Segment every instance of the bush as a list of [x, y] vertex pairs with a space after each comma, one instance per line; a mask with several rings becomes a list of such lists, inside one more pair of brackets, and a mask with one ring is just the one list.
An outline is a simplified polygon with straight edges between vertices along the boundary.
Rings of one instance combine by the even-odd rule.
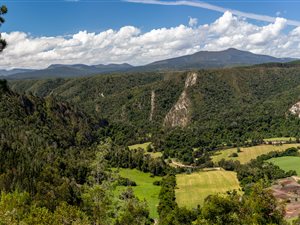
[[153, 185], [157, 186], [161, 186], [161, 181], [156, 180], [156, 181], [153, 182]]
[[131, 180], [127, 178], [120, 177], [118, 180], [118, 185], [121, 186], [137, 186], [136, 182]]
[[238, 153], [233, 153], [228, 157], [238, 157]]

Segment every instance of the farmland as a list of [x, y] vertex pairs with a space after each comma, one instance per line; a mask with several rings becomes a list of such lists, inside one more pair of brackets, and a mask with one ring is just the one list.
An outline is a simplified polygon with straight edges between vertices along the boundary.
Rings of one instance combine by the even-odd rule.
[[[120, 176], [124, 177], [136, 182], [137, 186], [133, 186], [132, 188], [134, 192], [135, 195], [141, 200], [146, 200], [150, 211], [150, 217], [154, 218], [158, 218], [157, 210], [156, 210], [158, 203], [159, 202], [158, 197], [160, 190], [160, 186], [157, 186], [153, 185], [153, 182], [162, 179], [159, 177], [150, 177], [150, 173], [144, 173], [135, 169], [119, 169], [119, 172]], [[118, 187], [118, 192], [126, 188], [124, 187]]]
[[276, 141], [280, 142], [281, 141], [286, 141], [284, 142], [289, 141], [294, 141], [297, 139], [293, 137], [276, 137], [274, 138], [270, 138], [264, 139], [264, 141], [269, 142]]
[[179, 206], [182, 207], [184, 206], [188, 208], [197, 207], [197, 205], [202, 205], [205, 199], [209, 195], [219, 193], [224, 193], [227, 191], [236, 189], [237, 191], [240, 187], [235, 172], [223, 171], [210, 171], [208, 172], [201, 172], [189, 174], [178, 174], [176, 177], [177, 184], [176, 195], [176, 199]]
[[214, 162], [218, 162], [222, 159], [229, 160], [237, 160], [241, 162], [243, 164], [248, 162], [252, 159], [254, 159], [258, 156], [264, 154], [266, 154], [272, 151], [283, 151], [287, 149], [288, 148], [300, 146], [299, 144], [284, 144], [282, 145], [277, 145], [279, 146], [273, 145], [262, 145], [244, 148], [240, 148], [241, 152], [240, 153], [239, 152], [237, 157], [230, 157], [232, 153], [237, 153], [237, 148], [232, 148], [220, 151], [217, 151], [213, 157], [212, 158]]
[[293, 170], [295, 170], [296, 171], [298, 176], [300, 175], [300, 157], [292, 156], [287, 156], [283, 157], [273, 158], [267, 161], [270, 162], [271, 162], [278, 166], [282, 169], [286, 171]]

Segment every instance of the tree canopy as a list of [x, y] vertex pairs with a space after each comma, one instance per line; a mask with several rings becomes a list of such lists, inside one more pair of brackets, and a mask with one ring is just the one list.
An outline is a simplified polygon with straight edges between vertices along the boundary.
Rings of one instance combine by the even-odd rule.
[[[8, 11], [6, 6], [4, 4], [2, 7], [1, 5], [0, 12], [0, 26], [5, 22], [5, 18], [4, 20], [3, 15], [7, 13], [7, 11]], [[2, 52], [4, 48], [5, 48], [7, 44], [5, 40], [3, 38], [2, 40], [1, 34], [0, 32], [0, 52]]]

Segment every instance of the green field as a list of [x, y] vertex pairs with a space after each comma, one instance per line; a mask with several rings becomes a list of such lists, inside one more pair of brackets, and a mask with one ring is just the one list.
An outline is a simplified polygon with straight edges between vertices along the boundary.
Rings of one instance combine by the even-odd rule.
[[273, 158], [266, 161], [271, 162], [278, 166], [282, 169], [286, 171], [293, 170], [295, 170], [297, 173], [297, 175], [300, 175], [300, 157], [292, 156], [287, 156], [283, 157]]
[[[144, 200], [144, 199], [147, 201], [150, 212], [150, 216], [153, 218], [158, 218], [157, 209], [157, 208], [159, 201], [158, 197], [160, 190], [160, 186], [156, 186], [152, 183], [157, 180], [161, 180], [161, 177], [150, 177], [151, 173], [144, 173], [135, 169], [119, 169], [119, 173], [122, 177], [127, 178], [131, 180], [136, 182], [137, 186], [132, 187], [134, 193], [139, 199]], [[117, 189], [119, 193], [127, 187], [118, 187]]]
[[148, 146], [152, 144], [151, 142], [147, 142], [145, 143], [132, 145], [127, 147], [131, 150], [141, 148], [145, 150], [146, 150]]
[[276, 137], [274, 138], [268, 138], [263, 140], [267, 142], [272, 141], [291, 141], [289, 140], [294, 141], [297, 139], [293, 137]]
[[300, 144], [284, 144], [279, 146], [269, 145], [262, 145], [244, 148], [240, 148], [242, 152], [238, 153], [238, 157], [229, 157], [232, 153], [237, 152], [237, 148], [233, 148], [219, 151], [215, 153], [215, 154], [212, 158], [213, 162], [217, 162], [224, 158], [224, 159], [229, 160], [238, 160], [243, 164], [248, 162], [252, 159], [254, 159], [258, 156], [264, 154], [266, 154], [272, 151], [283, 151], [287, 149], [288, 148], [300, 146]]
[[180, 174], [176, 175], [177, 186], [176, 193], [176, 198], [178, 205], [182, 207], [184, 206], [188, 208], [196, 207], [198, 204], [202, 205], [206, 197], [212, 194], [220, 193], [224, 193], [227, 191], [236, 189], [237, 191], [240, 187], [235, 172], [225, 171], [210, 171], [208, 172], [200, 172], [189, 174]]
[[141, 149], [145, 150], [146, 154], [150, 154], [152, 158], [158, 158], [162, 156], [162, 153], [160, 152], [147, 152], [147, 147], [152, 144], [151, 142], [147, 142], [145, 143], [132, 145], [127, 147], [131, 150], [136, 149], [142, 148]]

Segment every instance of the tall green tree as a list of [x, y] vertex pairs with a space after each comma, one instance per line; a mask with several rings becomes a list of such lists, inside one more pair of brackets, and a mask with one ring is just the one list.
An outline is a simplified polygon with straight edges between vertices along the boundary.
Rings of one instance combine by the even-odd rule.
[[[5, 22], [5, 18], [4, 20], [3, 15], [7, 13], [7, 11], [8, 11], [6, 6], [4, 4], [2, 7], [1, 5], [0, 12], [0, 26]], [[2, 52], [4, 48], [5, 48], [7, 44], [5, 40], [1, 38], [1, 32], [0, 35], [0, 52]]]

